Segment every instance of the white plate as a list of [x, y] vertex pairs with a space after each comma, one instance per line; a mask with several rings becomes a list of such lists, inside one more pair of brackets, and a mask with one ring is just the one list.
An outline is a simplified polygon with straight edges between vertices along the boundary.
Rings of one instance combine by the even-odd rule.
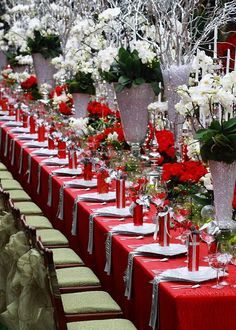
[[97, 185], [97, 179], [88, 180], [80, 179], [74, 179], [76, 180], [68, 181], [66, 182], [65, 185], [70, 187], [77, 188], [95, 188]]
[[66, 165], [68, 164], [68, 160], [67, 158], [63, 159], [65, 158], [62, 159], [57, 157], [53, 157], [53, 158], [44, 159], [42, 162], [43, 164], [50, 165]]
[[115, 206], [110, 206], [108, 207], [100, 208], [96, 210], [94, 210], [95, 213], [100, 215], [101, 216], [109, 216], [116, 217], [129, 217], [133, 216], [131, 215], [129, 207], [123, 208], [124, 209], [119, 209]]
[[23, 125], [23, 123], [22, 122], [14, 121], [10, 121], [5, 123], [1, 126], [6, 127], [22, 127]]
[[10, 131], [13, 133], [29, 133], [30, 132], [30, 128], [28, 127], [26, 128], [22, 127], [18, 127], [16, 128], [12, 128]]
[[72, 175], [70, 176], [80, 175], [82, 172], [81, 168], [73, 169], [66, 168], [63, 168], [55, 170], [51, 173], [61, 175], [70, 175], [68, 176]]
[[77, 198], [80, 200], [85, 201], [101, 201], [105, 202], [110, 201], [114, 201], [116, 198], [116, 193], [114, 192], [110, 192], [102, 194], [98, 194], [97, 192], [93, 192], [95, 193], [90, 193], [81, 195]]
[[[159, 275], [160, 276], [166, 278], [170, 279], [169, 280], [197, 282], [201, 282], [211, 280], [216, 278], [217, 276], [217, 271], [210, 267], [201, 266], [200, 268], [199, 266], [199, 271], [195, 271], [193, 272], [189, 271], [187, 267], [186, 267], [171, 269], [166, 270]], [[221, 270], [220, 272], [220, 276], [223, 276], [223, 272]]]
[[11, 116], [5, 115], [0, 117], [0, 121], [15, 121], [13, 120], [17, 117], [15, 116]]
[[38, 156], [54, 156], [58, 154], [58, 150], [52, 149], [54, 150], [48, 149], [44, 149], [45, 148], [41, 149], [35, 150], [31, 153]]
[[4, 115], [8, 116], [9, 115], [9, 111], [6, 111], [0, 110], [0, 116], [6, 116]]
[[156, 226], [155, 224], [146, 223], [141, 226], [134, 226], [134, 224], [132, 223], [129, 223], [125, 224], [121, 224], [117, 226], [113, 227], [112, 232], [118, 232], [124, 234], [136, 234], [141, 235], [139, 234], [146, 235], [154, 233]]
[[37, 141], [30, 141], [25, 143], [24, 142], [24, 146], [28, 147], [29, 148], [44, 148], [45, 146], [45, 149], [48, 145], [48, 142], [46, 141], [41, 142]]
[[161, 246], [157, 243], [152, 243], [154, 244], [149, 244], [141, 246], [136, 249], [136, 251], [146, 253], [162, 255], [167, 256], [172, 256], [185, 253], [187, 252], [187, 250], [186, 246], [179, 244], [170, 244], [170, 245], [165, 247]]
[[24, 133], [26, 134], [21, 134], [17, 135], [17, 139], [20, 140], [36, 140], [38, 138], [38, 134], [28, 134]]

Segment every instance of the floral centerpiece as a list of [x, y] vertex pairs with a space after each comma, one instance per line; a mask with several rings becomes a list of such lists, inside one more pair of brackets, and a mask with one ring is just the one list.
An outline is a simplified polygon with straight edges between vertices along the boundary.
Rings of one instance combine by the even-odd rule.
[[20, 85], [24, 92], [24, 94], [27, 100], [31, 101], [36, 100], [41, 98], [41, 94], [39, 92], [37, 83], [37, 79], [35, 75], [33, 75], [27, 74], [27, 75], [23, 81], [21, 81]]
[[234, 112], [234, 108], [236, 93], [236, 73], [235, 71], [222, 77], [209, 74], [202, 78], [198, 86], [188, 88], [185, 86], [179, 86], [179, 93], [181, 97], [181, 101], [176, 106], [177, 111], [190, 118], [192, 122], [193, 127], [196, 132], [195, 138], [200, 142], [200, 152], [203, 160], [208, 161], [213, 179], [214, 195], [217, 221], [223, 226], [232, 220], [232, 204], [233, 192], [235, 184], [236, 174], [236, 120]]
[[54, 109], [62, 115], [67, 116], [72, 115], [73, 113], [73, 100], [72, 96], [67, 90], [67, 85], [63, 85], [61, 86], [56, 86], [50, 93], [50, 97], [52, 101], [52, 105]]

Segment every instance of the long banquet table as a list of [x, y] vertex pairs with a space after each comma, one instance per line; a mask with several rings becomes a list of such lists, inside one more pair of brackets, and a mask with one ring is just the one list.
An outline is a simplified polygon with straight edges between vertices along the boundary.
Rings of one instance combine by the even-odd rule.
[[[148, 258], [140, 256], [134, 257], [133, 272], [133, 278], [131, 298], [127, 299], [124, 294], [125, 290], [124, 278], [129, 252], [134, 251], [134, 246], [153, 242], [152, 235], [139, 240], [135, 238], [124, 239], [125, 235], [117, 235], [112, 237], [112, 257], [111, 274], [107, 275], [104, 271], [106, 257], [105, 250], [105, 243], [108, 232], [120, 222], [111, 218], [94, 217], [94, 243], [92, 255], [87, 251], [89, 231], [89, 216], [94, 208], [102, 207], [102, 205], [78, 201], [78, 215], [76, 236], [71, 234], [73, 205], [76, 197], [86, 192], [85, 189], [64, 188], [64, 219], [60, 220], [57, 216], [60, 189], [64, 182], [73, 179], [69, 177], [51, 176], [51, 172], [58, 167], [42, 165], [41, 161], [46, 158], [32, 155], [33, 148], [22, 147], [25, 141], [17, 140], [17, 135], [10, 132], [11, 128], [5, 127], [0, 122], [1, 144], [0, 151], [1, 159], [35, 202], [40, 206], [44, 213], [51, 221], [54, 227], [61, 230], [68, 238], [71, 246], [95, 272], [100, 279], [105, 290], [109, 291], [123, 309], [125, 316], [133, 321], [139, 330], [150, 330], [149, 321], [152, 298], [152, 281], [155, 275], [155, 270], [163, 270], [186, 265], [186, 256], [173, 257], [166, 262], [156, 261], [145, 262]], [[159, 297], [158, 301], [159, 309], [159, 330], [233, 330], [236, 325], [236, 289], [229, 286], [219, 290], [211, 288], [213, 281], [204, 282], [198, 289], [191, 288], [174, 290], [172, 282], [163, 282], [159, 284]], [[229, 281], [232, 283], [236, 282], [236, 267], [229, 266]], [[200, 250], [201, 265], [207, 265], [203, 260], [203, 255], [206, 255], [206, 244], [201, 243]], [[50, 179], [52, 190], [52, 202], [48, 207], [48, 196]], [[40, 191], [37, 192], [39, 175], [40, 167]], [[27, 172], [30, 163], [31, 168], [30, 179]], [[22, 159], [22, 167], [19, 174], [20, 160]], [[130, 218], [125, 220], [126, 223], [131, 222]], [[147, 221], [151, 222], [151, 214]]]

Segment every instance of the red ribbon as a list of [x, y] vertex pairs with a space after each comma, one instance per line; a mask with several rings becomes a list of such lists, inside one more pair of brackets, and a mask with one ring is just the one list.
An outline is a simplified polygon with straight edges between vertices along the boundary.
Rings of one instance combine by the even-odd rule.
[[66, 157], [66, 143], [65, 141], [59, 140], [58, 143], [58, 158], [63, 159], [67, 158]]
[[75, 149], [74, 148], [70, 148], [72, 149], [69, 149], [68, 154], [69, 168], [72, 169], [77, 169], [77, 154]]
[[133, 209], [133, 220], [134, 226], [142, 226], [143, 224], [143, 205], [135, 204], [135, 205]]
[[170, 242], [170, 233], [169, 235], [170, 229], [170, 217], [169, 213], [164, 216], [158, 216], [159, 228], [158, 236], [159, 238], [159, 242], [160, 246], [169, 246]]
[[83, 174], [84, 176], [84, 180], [88, 181], [92, 180], [93, 175], [92, 170], [92, 163], [90, 162], [85, 164], [84, 165], [84, 170]]
[[199, 269], [199, 257], [200, 241], [200, 237], [199, 233], [195, 232], [197, 233], [192, 232], [189, 236], [188, 239], [188, 270], [191, 271], [198, 271]]
[[29, 120], [29, 116], [26, 114], [22, 114], [23, 127], [26, 128], [28, 127]]
[[45, 127], [43, 124], [42, 126], [38, 126], [38, 141], [40, 142], [44, 142], [45, 140]]
[[106, 193], [110, 192], [109, 191], [109, 184], [106, 182], [106, 178], [109, 177], [108, 171], [104, 170], [102, 170], [102, 171], [98, 173], [97, 178], [97, 190], [99, 194]]
[[123, 179], [117, 179], [116, 182], [116, 204], [117, 208], [125, 208], [126, 204], [125, 195], [125, 180]]
[[35, 134], [36, 132], [36, 120], [34, 116], [30, 116], [29, 122], [30, 126], [30, 134]]

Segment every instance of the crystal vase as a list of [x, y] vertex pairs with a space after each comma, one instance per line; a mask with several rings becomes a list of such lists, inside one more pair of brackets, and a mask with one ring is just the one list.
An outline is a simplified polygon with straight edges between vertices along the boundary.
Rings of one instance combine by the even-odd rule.
[[39, 53], [34, 53], [36, 54], [32, 54], [34, 67], [39, 87], [43, 84], [48, 84], [52, 87], [54, 87], [55, 84], [53, 76], [56, 73], [55, 68], [52, 64], [51, 62], [51, 58], [46, 59]]
[[231, 164], [226, 163], [218, 161], [210, 160], [209, 163], [210, 171], [212, 176], [213, 190], [214, 194], [215, 216], [220, 228], [226, 228], [232, 221], [232, 203], [234, 191], [236, 176], [236, 160]]
[[7, 58], [4, 52], [2, 51], [0, 51], [0, 70], [2, 71], [7, 65]]
[[120, 111], [122, 127], [123, 127], [125, 138], [127, 142], [131, 147], [132, 154], [137, 157], [140, 155], [140, 144], [144, 141], [147, 130], [148, 120], [148, 112], [147, 108], [149, 104], [153, 102], [155, 95], [152, 88], [150, 84], [143, 84], [136, 87], [126, 88], [120, 92], [116, 93], [118, 105]]
[[184, 84], [188, 84], [189, 77], [190, 73], [191, 65], [183, 65], [179, 66], [173, 65], [166, 69], [162, 69], [162, 72], [164, 84], [164, 93], [165, 97], [168, 102], [168, 116], [173, 128], [174, 133], [176, 141], [180, 140], [179, 139], [182, 126], [183, 118], [176, 112], [175, 105], [181, 100], [177, 92], [177, 87]]
[[83, 117], [85, 117], [87, 114], [87, 109], [90, 98], [90, 96], [89, 94], [81, 93], [72, 93], [72, 97], [73, 97], [75, 113], [74, 117], [78, 118]]

